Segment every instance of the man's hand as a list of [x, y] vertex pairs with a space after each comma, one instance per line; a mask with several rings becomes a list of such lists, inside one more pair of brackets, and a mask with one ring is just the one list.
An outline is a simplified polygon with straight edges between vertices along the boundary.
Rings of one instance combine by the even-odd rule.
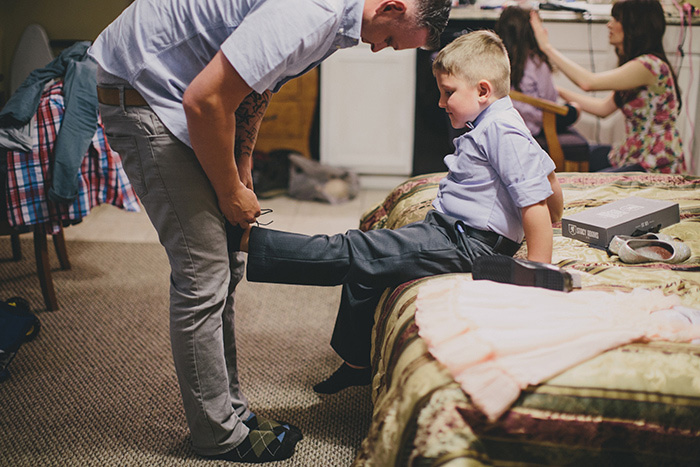
[[235, 225], [237, 224], [244, 228], [255, 222], [260, 215], [261, 211], [259, 203], [255, 193], [241, 182], [235, 184], [234, 190], [227, 196], [223, 198], [219, 198], [219, 207], [228, 221]]

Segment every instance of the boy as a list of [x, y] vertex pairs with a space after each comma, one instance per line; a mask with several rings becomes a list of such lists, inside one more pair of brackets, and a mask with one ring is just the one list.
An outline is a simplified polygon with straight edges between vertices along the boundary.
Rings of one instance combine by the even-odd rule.
[[351, 230], [344, 234], [308, 236], [254, 227], [246, 231], [229, 226], [231, 246], [248, 252], [247, 278], [251, 281], [326, 286], [343, 284], [342, 297], [331, 345], [345, 361], [334, 374], [314, 387], [315, 392], [334, 393], [349, 386], [370, 384], [370, 342], [375, 308], [384, 289], [417, 278], [438, 274], [471, 271], [473, 260], [480, 256], [499, 254], [513, 256], [519, 248], [523, 237], [527, 238], [528, 260], [546, 263], [551, 261], [553, 237], [551, 223], [560, 220], [563, 210], [562, 192], [554, 173], [554, 163], [535, 141], [508, 97], [510, 86], [510, 69], [507, 53], [499, 37], [490, 31], [476, 31], [457, 38], [437, 55], [433, 68], [440, 92], [439, 106], [445, 109], [454, 128], [470, 127], [470, 131], [455, 140], [456, 153], [444, 157], [449, 172], [441, 182], [433, 207], [424, 220], [393, 230], [384, 229], [365, 232]]

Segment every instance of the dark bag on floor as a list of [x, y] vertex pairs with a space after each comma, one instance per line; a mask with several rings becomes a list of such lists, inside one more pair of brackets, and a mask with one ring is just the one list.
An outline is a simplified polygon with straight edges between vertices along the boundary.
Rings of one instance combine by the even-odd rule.
[[0, 301], [0, 383], [9, 377], [9, 372], [8, 367], [22, 344], [34, 338], [38, 332], [40, 327], [39, 319], [29, 311], [28, 303], [23, 299], [16, 297], [4, 301]]
[[357, 174], [347, 169], [329, 166], [314, 160], [306, 158], [299, 154], [291, 153], [289, 157], [290, 163], [289, 196], [296, 199], [305, 200], [323, 201], [332, 204], [342, 203], [354, 198], [359, 193], [359, 179]]
[[287, 194], [289, 184], [290, 164], [289, 155], [294, 151], [281, 149], [283, 150], [275, 150], [268, 153], [255, 152], [252, 172], [253, 180], [254, 190], [259, 199], [267, 199]]

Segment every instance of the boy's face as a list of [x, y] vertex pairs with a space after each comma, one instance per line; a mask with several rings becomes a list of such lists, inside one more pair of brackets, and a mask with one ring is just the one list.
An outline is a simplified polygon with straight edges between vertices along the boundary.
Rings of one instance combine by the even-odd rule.
[[450, 119], [453, 128], [458, 129], [464, 128], [468, 122], [475, 120], [482, 110], [481, 103], [480, 94], [477, 86], [470, 85], [463, 79], [447, 73], [438, 72], [436, 75], [437, 84], [440, 92], [439, 107], [445, 109]]

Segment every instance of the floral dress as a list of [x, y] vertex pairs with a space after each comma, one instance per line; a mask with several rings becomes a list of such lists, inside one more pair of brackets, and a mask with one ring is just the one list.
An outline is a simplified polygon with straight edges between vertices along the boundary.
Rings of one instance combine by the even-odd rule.
[[683, 173], [687, 171], [680, 135], [677, 126], [677, 120], [679, 112], [679, 103], [676, 96], [674, 80], [668, 64], [654, 55], [646, 54], [632, 59], [640, 62], [658, 78], [656, 84], [639, 88], [637, 95], [623, 105], [621, 109], [625, 117], [626, 137], [622, 144], [613, 148], [609, 156], [612, 166], [619, 167], [638, 163], [648, 171], [664, 173]]

